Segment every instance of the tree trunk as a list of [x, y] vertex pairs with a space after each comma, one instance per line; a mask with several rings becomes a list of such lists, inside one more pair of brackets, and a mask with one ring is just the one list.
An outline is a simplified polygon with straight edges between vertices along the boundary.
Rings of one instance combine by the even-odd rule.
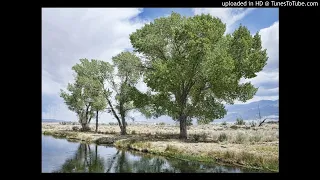
[[111, 109], [112, 113], [117, 120], [119, 125], [120, 129], [122, 129], [121, 126], [121, 122], [119, 118], [112, 105], [110, 100], [107, 98], [107, 101]]
[[121, 129], [121, 135], [126, 135], [127, 134], [126, 129], [126, 125], [125, 118], [123, 117], [121, 117], [122, 122], [122, 126], [120, 127]]
[[98, 152], [96, 151], [98, 151], [97, 144], [95, 146], [95, 157], [96, 161], [97, 159], [98, 155], [97, 157]]
[[179, 138], [182, 139], [186, 140], [187, 138], [187, 128], [186, 117], [185, 115], [181, 115], [179, 118], [180, 126], [180, 133]]
[[120, 114], [122, 127], [121, 125], [121, 135], [125, 135], [127, 134], [126, 129], [125, 114], [124, 107], [122, 102], [121, 101], [119, 106]]
[[98, 130], [98, 111], [96, 111], [96, 129], [95, 131], [97, 134]]
[[90, 129], [89, 124], [87, 123], [83, 123], [81, 124], [82, 128], [81, 130], [84, 131], [89, 131]]

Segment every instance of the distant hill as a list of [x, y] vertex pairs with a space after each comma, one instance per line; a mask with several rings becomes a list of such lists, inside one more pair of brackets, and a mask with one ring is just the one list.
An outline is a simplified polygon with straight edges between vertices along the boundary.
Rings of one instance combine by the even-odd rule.
[[279, 100], [271, 101], [273, 100], [263, 100], [259, 101], [246, 104], [226, 105], [227, 112], [228, 111], [226, 116], [222, 119], [218, 120], [214, 120], [217, 122], [224, 121], [234, 121], [239, 117], [240, 119], [240, 117], [245, 120], [254, 120], [258, 118], [258, 114], [259, 112], [258, 107], [259, 105], [261, 116], [264, 117], [269, 117], [267, 118], [278, 120], [279, 118]]
[[[273, 100], [263, 100], [246, 104], [244, 104], [226, 105], [227, 113], [223, 119], [217, 119], [213, 121], [215, 122], [213, 123], [226, 121], [227, 122], [233, 122], [238, 118], [242, 118], [245, 120], [257, 120], [258, 114], [258, 106], [259, 104], [260, 112], [262, 117], [266, 117], [270, 118], [266, 121], [271, 120], [278, 120], [279, 118], [279, 100], [271, 101]], [[136, 121], [134, 123], [150, 124], [161, 123], [159, 122], [164, 122], [167, 124], [174, 124], [177, 123], [170, 118], [171, 117], [166, 116], [162, 116], [158, 118], [154, 119], [153, 118], [146, 120], [144, 116], [140, 115], [139, 115], [135, 117]], [[48, 119], [42, 119], [42, 122], [65, 122], [64, 120]], [[197, 124], [195, 119], [192, 124]], [[132, 121], [128, 120], [128, 123], [132, 123]], [[90, 122], [93, 123], [95, 122]]]
[[42, 122], [64, 122], [64, 120], [48, 119], [42, 119]]

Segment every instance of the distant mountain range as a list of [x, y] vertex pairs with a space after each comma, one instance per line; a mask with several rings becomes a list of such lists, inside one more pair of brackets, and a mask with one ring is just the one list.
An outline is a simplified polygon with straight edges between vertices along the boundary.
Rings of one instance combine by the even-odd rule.
[[64, 122], [64, 120], [48, 119], [42, 119], [42, 122]]
[[[262, 101], [251, 102], [253, 103], [244, 104], [226, 105], [227, 113], [224, 118], [214, 120], [214, 124], [216, 122], [224, 122], [222, 121], [231, 122], [236, 121], [237, 118], [241, 118], [245, 120], [257, 120], [259, 111], [258, 108], [259, 105], [261, 116], [264, 118], [268, 117], [268, 120], [278, 120], [279, 118], [279, 100], [271, 101], [273, 100], [260, 100]], [[141, 115], [134, 118], [138, 121], [134, 121], [137, 123], [142, 123], [144, 124], [164, 122], [168, 124], [174, 124], [175, 122], [170, 117], [166, 116], [162, 116], [158, 118], [154, 119], [152, 118], [147, 120]], [[42, 119], [42, 122], [64, 122], [64, 120], [48, 119]], [[193, 121], [193, 124], [196, 124], [196, 121]], [[128, 121], [129, 124], [132, 121]]]
[[277, 120], [279, 119], [279, 100], [273, 100], [275, 101], [269, 100], [262, 100], [260, 101], [254, 102], [246, 104], [242, 104], [228, 105], [226, 107], [227, 111], [228, 111], [224, 118], [216, 121], [234, 121], [238, 118], [241, 118], [245, 120], [256, 120], [259, 116], [259, 111], [258, 106], [260, 109], [260, 113], [262, 117]]

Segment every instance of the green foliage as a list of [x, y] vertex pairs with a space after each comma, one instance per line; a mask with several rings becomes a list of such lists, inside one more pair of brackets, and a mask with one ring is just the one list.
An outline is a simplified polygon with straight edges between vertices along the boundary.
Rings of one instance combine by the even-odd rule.
[[245, 125], [245, 123], [243, 119], [241, 118], [237, 118], [235, 124], [236, 125]]
[[67, 89], [68, 92], [61, 90], [60, 97], [62, 97], [70, 110], [76, 112], [79, 118], [79, 122], [83, 125], [90, 123], [90, 121], [95, 114], [94, 111], [100, 111], [106, 108], [106, 102], [104, 89], [103, 82], [104, 78], [108, 78], [109, 72], [112, 72], [113, 70], [110, 64], [106, 62], [96, 60], [80, 59], [80, 63], [73, 66], [72, 68], [75, 72], [75, 82], [72, 84], [69, 83]]
[[149, 99], [151, 114], [165, 114], [171, 116], [174, 120], [178, 120], [181, 114], [191, 118], [197, 118], [198, 122], [207, 123], [221, 118], [227, 113], [222, 102], [224, 101], [231, 104], [236, 100], [245, 102], [253, 97], [257, 90], [251, 83], [240, 83], [240, 78], [253, 78], [266, 64], [267, 59], [266, 52], [261, 46], [261, 39], [259, 35], [251, 36], [249, 31], [246, 27], [241, 26], [231, 34], [223, 35], [226, 29], [225, 25], [220, 19], [204, 14], [191, 17], [183, 17], [177, 13], [173, 13], [168, 17], [164, 17], [156, 19], [130, 35], [131, 42], [136, 51], [143, 54], [146, 59], [142, 66], [145, 67], [144, 76], [144, 81], [151, 90], [158, 93]]
[[[144, 104], [141, 102], [145, 96], [135, 87], [139, 80], [141, 75], [141, 61], [137, 56], [132, 53], [128, 52], [122, 52], [116, 56], [112, 57], [113, 64], [117, 69], [116, 73], [112, 74], [110, 82], [112, 89], [115, 96], [115, 102], [116, 102], [114, 106], [122, 120], [126, 121], [125, 120], [129, 111], [134, 109], [143, 108]], [[126, 122], [118, 121], [122, 125], [126, 124]], [[119, 79], [120, 82], [116, 82], [116, 79]]]
[[192, 120], [191, 118], [187, 118], [186, 126], [187, 125], [188, 126], [192, 126], [193, 125]]
[[200, 134], [194, 134], [193, 137], [196, 142], [200, 140]]
[[[139, 58], [132, 53], [128, 52], [123, 52], [112, 58], [113, 65], [107, 62], [96, 60], [80, 59], [80, 62], [72, 67], [76, 74], [75, 80], [75, 84], [69, 84], [67, 89], [70, 93], [61, 90], [61, 97], [64, 99], [70, 110], [75, 111], [78, 115], [81, 122], [89, 123], [89, 122], [95, 111], [101, 111], [107, 108], [107, 103], [109, 107], [109, 112], [113, 114], [118, 121], [118, 124], [122, 127], [126, 125], [125, 119], [126, 119], [128, 111], [137, 108], [143, 109], [148, 100], [142, 101], [144, 97], [149, 97], [141, 93], [135, 88], [135, 86], [140, 78], [141, 74], [141, 62]], [[114, 97], [114, 101], [110, 100]], [[88, 118], [87, 114], [91, 114]]]

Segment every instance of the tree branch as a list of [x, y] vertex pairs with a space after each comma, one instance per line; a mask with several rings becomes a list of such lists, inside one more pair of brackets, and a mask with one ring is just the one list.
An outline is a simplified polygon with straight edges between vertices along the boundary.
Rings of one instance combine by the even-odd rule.
[[162, 56], [163, 59], [167, 61], [167, 59], [163, 51], [163, 49], [162, 51], [160, 47], [157, 47], [158, 51], [159, 51], [161, 56]]
[[154, 68], [141, 65], [140, 66], [132, 65], [138, 68], [140, 68], [150, 70], [156, 70]]
[[266, 118], [261, 122], [260, 123], [258, 126], [259, 127], [264, 123], [267, 118]]
[[208, 86], [207, 86], [200, 90], [203, 91], [207, 90], [213, 87], [210, 85]]
[[111, 102], [107, 97], [107, 101], [115, 118], [116, 118], [119, 124], [120, 126], [121, 124], [120, 120], [113, 107]]

